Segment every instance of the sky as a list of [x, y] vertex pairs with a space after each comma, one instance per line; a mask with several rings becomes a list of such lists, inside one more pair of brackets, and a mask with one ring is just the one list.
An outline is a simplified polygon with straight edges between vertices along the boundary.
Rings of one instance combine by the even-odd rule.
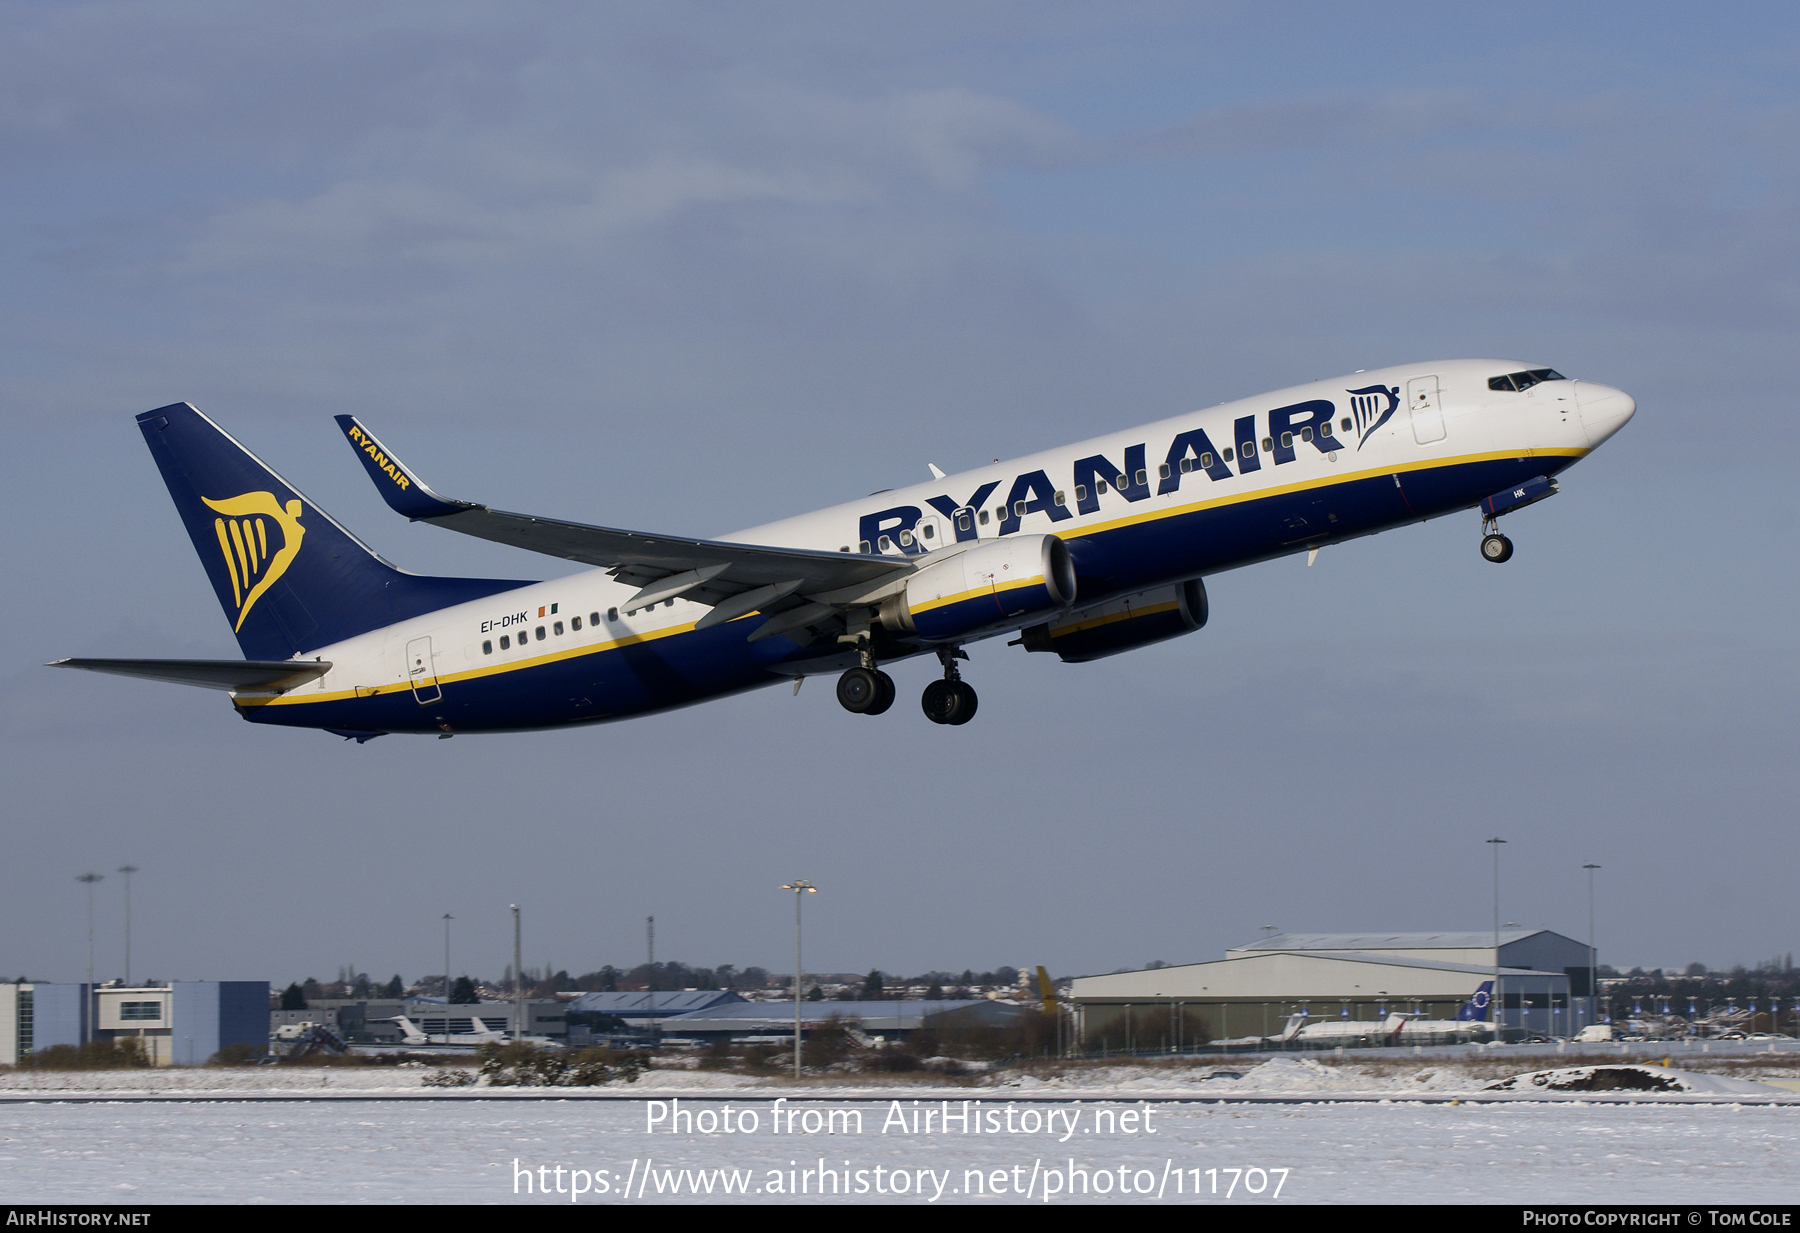
[[[641, 961], [652, 914], [658, 959], [792, 971], [793, 906], [780, 884], [806, 877], [806, 968], [909, 973], [1043, 964], [1059, 975], [1212, 959], [1270, 925], [1297, 932], [1487, 929], [1494, 913], [1491, 837], [1501, 837], [1501, 919], [1587, 938], [1591, 862], [1600, 960], [1621, 967], [1752, 964], [1795, 950], [1796, 684], [1792, 376], [1800, 298], [1800, 20], [1793, 6], [1169, 4], [332, 4], [280, 7], [188, 2], [0, 4], [0, 398], [6, 591], [14, 613], [0, 676], [6, 858], [0, 861], [0, 976], [83, 980], [92, 869], [96, 975], [124, 975], [124, 864], [131, 864], [134, 978], [328, 980], [347, 964], [381, 979], [440, 972], [448, 912], [454, 970], [496, 977], [511, 957], [510, 903], [523, 909], [525, 963], [579, 972]], [[1483, 563], [1474, 512], [1210, 578], [1211, 623], [1197, 634], [1085, 666], [987, 642], [969, 648], [981, 713], [969, 727], [935, 728], [911, 702], [936, 665], [896, 665], [901, 703], [876, 719], [843, 713], [827, 679], [574, 732], [353, 742], [242, 723], [218, 693], [43, 668], [61, 656], [239, 657], [131, 416], [175, 400], [194, 403], [392, 561], [416, 572], [552, 578], [569, 565], [395, 518], [338, 439], [331, 415], [354, 412], [441, 492], [577, 521], [710, 537], [985, 462], [1352, 370], [1459, 356], [1510, 359], [1625, 388], [1637, 418], [1564, 478], [1560, 496], [1507, 520], [1514, 560]]]

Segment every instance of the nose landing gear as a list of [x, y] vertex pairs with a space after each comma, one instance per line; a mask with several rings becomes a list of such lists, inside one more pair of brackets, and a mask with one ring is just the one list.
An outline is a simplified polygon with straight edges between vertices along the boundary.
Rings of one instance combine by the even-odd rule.
[[938, 650], [938, 656], [944, 668], [945, 675], [943, 679], [931, 682], [924, 690], [921, 700], [922, 708], [928, 719], [937, 724], [963, 725], [973, 718], [979, 703], [975, 690], [961, 679], [955, 664], [956, 659], [967, 659], [967, 654], [957, 649], [947, 648]]
[[1513, 554], [1514, 548], [1511, 539], [1495, 531], [1484, 534], [1480, 547], [1482, 558], [1494, 563], [1503, 563], [1510, 559]]

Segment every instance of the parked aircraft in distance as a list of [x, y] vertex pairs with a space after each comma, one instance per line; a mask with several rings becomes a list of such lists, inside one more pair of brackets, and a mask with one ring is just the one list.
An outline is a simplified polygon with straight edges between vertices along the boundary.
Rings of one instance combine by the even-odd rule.
[[1636, 411], [1626, 393], [1527, 363], [1464, 359], [1374, 370], [1249, 398], [1014, 460], [892, 491], [712, 540], [620, 530], [505, 512], [437, 495], [351, 415], [336, 422], [392, 509], [408, 518], [593, 567], [549, 582], [414, 576], [387, 563], [190, 405], [173, 403], [137, 419], [247, 659], [243, 661], [65, 659], [59, 665], [225, 689], [247, 721], [327, 730], [360, 741], [390, 732], [463, 733], [549, 728], [629, 718], [809, 675], [837, 674], [837, 698], [851, 713], [882, 714], [896, 697], [883, 663], [935, 653], [944, 673], [925, 688], [921, 706], [935, 724], [966, 724], [978, 702], [957, 668], [965, 644], [1005, 634], [1027, 650], [1082, 663], [1201, 629], [1208, 615], [1204, 576], [1459, 511], [1479, 510], [1484, 558], [1504, 563], [1514, 552], [1497, 519], [1556, 493], [1556, 476], [1614, 434]]
[[1460, 1043], [1492, 1033], [1490, 1003], [1493, 981], [1483, 981], [1451, 1020], [1433, 1020], [1400, 1011], [1389, 1012], [1383, 1019], [1360, 1021], [1327, 1017], [1311, 1018], [1303, 1012], [1291, 1015], [1281, 1033], [1262, 1042], [1302, 1048], [1321, 1048]]

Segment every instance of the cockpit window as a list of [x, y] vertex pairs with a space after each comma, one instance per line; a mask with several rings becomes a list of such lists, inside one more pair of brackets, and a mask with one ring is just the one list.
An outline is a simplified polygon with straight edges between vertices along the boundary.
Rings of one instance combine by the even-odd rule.
[[1524, 391], [1542, 382], [1568, 379], [1550, 368], [1526, 371], [1490, 378], [1488, 384], [1489, 390], [1502, 391]]

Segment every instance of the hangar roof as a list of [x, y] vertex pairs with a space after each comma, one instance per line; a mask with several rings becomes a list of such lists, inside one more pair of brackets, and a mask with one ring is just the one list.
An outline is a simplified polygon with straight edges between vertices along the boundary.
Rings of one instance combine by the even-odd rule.
[[[1443, 931], [1396, 933], [1280, 933], [1254, 943], [1231, 948], [1227, 953], [1298, 950], [1336, 952], [1433, 949], [1492, 949], [1495, 941], [1494, 930], [1453, 932]], [[1540, 929], [1504, 928], [1499, 931], [1499, 943], [1503, 948], [1513, 943], [1542, 934], [1558, 937], [1552, 931]]]

